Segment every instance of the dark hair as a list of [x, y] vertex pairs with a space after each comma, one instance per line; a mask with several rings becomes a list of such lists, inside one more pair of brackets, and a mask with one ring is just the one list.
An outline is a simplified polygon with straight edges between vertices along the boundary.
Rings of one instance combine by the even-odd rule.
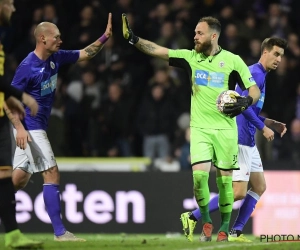
[[262, 43], [261, 48], [261, 52], [262, 54], [265, 49], [267, 50], [270, 51], [273, 49], [273, 46], [277, 46], [281, 48], [286, 49], [288, 47], [287, 42], [286, 40], [278, 37], [270, 37], [272, 38], [266, 38]]
[[220, 35], [221, 29], [221, 24], [218, 19], [215, 18], [211, 16], [206, 16], [208, 17], [202, 17], [199, 21], [198, 23], [202, 22], [206, 22], [208, 24], [209, 28], [214, 30], [218, 32]]

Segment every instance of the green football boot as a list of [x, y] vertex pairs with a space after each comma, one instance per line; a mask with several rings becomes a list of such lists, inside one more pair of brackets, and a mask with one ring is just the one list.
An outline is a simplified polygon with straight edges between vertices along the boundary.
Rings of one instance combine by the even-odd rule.
[[195, 227], [197, 223], [198, 222], [193, 220], [188, 216], [190, 216], [190, 212], [184, 212], [186, 213], [182, 213], [180, 219], [182, 223], [183, 227], [184, 234], [186, 237], [188, 241], [192, 242], [193, 240], [193, 234]]

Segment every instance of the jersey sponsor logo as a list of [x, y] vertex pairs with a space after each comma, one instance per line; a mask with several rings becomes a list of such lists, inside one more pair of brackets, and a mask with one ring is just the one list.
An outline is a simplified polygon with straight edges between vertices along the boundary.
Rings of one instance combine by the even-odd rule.
[[57, 79], [57, 74], [54, 75], [45, 81], [41, 83], [41, 96], [44, 96], [51, 93], [56, 89]]
[[42, 70], [38, 71], [42, 73], [43, 72], [45, 68], [44, 67], [40, 69]]
[[200, 70], [196, 70], [195, 73], [195, 83], [198, 85], [214, 87], [219, 88], [223, 88], [225, 75], [224, 73], [216, 72], [211, 72]]
[[55, 68], [55, 64], [51, 61], [50, 64], [50, 66], [53, 70]]
[[265, 97], [265, 93], [261, 93], [260, 97], [256, 105], [256, 107], [260, 108], [261, 110], [262, 108], [264, 103]]

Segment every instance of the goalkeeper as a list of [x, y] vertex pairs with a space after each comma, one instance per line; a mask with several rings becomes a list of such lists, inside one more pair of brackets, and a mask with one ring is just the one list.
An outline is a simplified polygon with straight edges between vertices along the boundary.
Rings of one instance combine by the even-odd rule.
[[[261, 96], [256, 105], [237, 116], [238, 134], [238, 163], [240, 170], [233, 171], [233, 187], [235, 200], [241, 200], [245, 198], [238, 215], [230, 232], [229, 241], [242, 242], [251, 242], [242, 233], [243, 228], [249, 219], [259, 199], [266, 189], [266, 185], [263, 170], [262, 162], [259, 153], [255, 144], [255, 135], [256, 129], [261, 130], [265, 138], [269, 141], [274, 140], [274, 133], [270, 128], [279, 133], [281, 137], [286, 133], [286, 128], [285, 124], [259, 116], [259, 114], [263, 106], [265, 97], [265, 79], [268, 72], [276, 69], [279, 64], [287, 46], [287, 42], [284, 39], [273, 37], [264, 40], [261, 46], [261, 57], [258, 63], [251, 65], [249, 68], [261, 92]], [[189, 241], [193, 241], [193, 233], [196, 223], [202, 216], [198, 208], [192, 212], [188, 212], [181, 214], [181, 219], [183, 226], [184, 233]], [[219, 209], [218, 202], [218, 196], [215, 196], [210, 202], [210, 213]], [[247, 91], [242, 91], [238, 85], [235, 90], [242, 95], [247, 94]], [[251, 188], [247, 192], [249, 180]]]
[[[218, 39], [220, 35], [221, 25], [218, 20], [212, 17], [205, 17], [201, 18], [196, 26], [194, 39], [195, 45], [194, 50], [188, 50], [182, 49], [174, 50], [166, 48], [136, 36], [130, 28], [125, 14], [122, 15], [123, 25], [123, 32], [124, 38], [141, 51], [149, 55], [169, 61], [169, 65], [185, 69], [189, 75], [192, 92], [191, 99], [191, 119], [190, 123], [191, 131], [191, 161], [193, 169], [193, 184], [194, 194], [202, 215], [202, 219], [203, 229], [201, 237], [201, 241], [211, 241], [213, 228], [212, 221], [209, 214], [209, 201], [210, 195], [208, 183], [209, 173], [213, 163], [217, 168], [217, 185], [219, 190], [221, 221], [221, 226], [218, 231], [217, 241], [227, 241], [233, 201], [232, 176], [232, 170], [239, 169], [237, 162], [237, 155], [238, 151], [237, 140], [237, 128], [234, 116], [238, 115], [259, 99], [260, 92], [249, 70], [240, 57], [228, 51], [222, 49], [218, 44]], [[221, 114], [216, 107], [216, 101], [219, 94], [225, 90], [234, 89], [237, 82], [241, 89], [249, 91], [249, 95], [245, 97], [237, 97], [237, 102], [233, 104], [226, 104], [224, 111], [228, 116]]]

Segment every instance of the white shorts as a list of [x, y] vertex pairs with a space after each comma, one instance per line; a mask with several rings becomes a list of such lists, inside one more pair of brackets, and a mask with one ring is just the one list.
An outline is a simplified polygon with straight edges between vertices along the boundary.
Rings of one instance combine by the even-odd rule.
[[[25, 150], [23, 150], [18, 147], [16, 147], [13, 163], [13, 169], [19, 168], [31, 174], [44, 171], [48, 169], [57, 165], [56, 160], [46, 133], [44, 130], [32, 130], [28, 132], [31, 138], [32, 142], [28, 142], [27, 146]], [[16, 138], [16, 131], [14, 128], [14, 135]]]
[[238, 165], [240, 169], [241, 170], [234, 170], [233, 173], [232, 180], [235, 181], [249, 181], [250, 176], [251, 172], [263, 172], [263, 167], [260, 155], [258, 150], [256, 146], [252, 147], [242, 145], [238, 145]]

